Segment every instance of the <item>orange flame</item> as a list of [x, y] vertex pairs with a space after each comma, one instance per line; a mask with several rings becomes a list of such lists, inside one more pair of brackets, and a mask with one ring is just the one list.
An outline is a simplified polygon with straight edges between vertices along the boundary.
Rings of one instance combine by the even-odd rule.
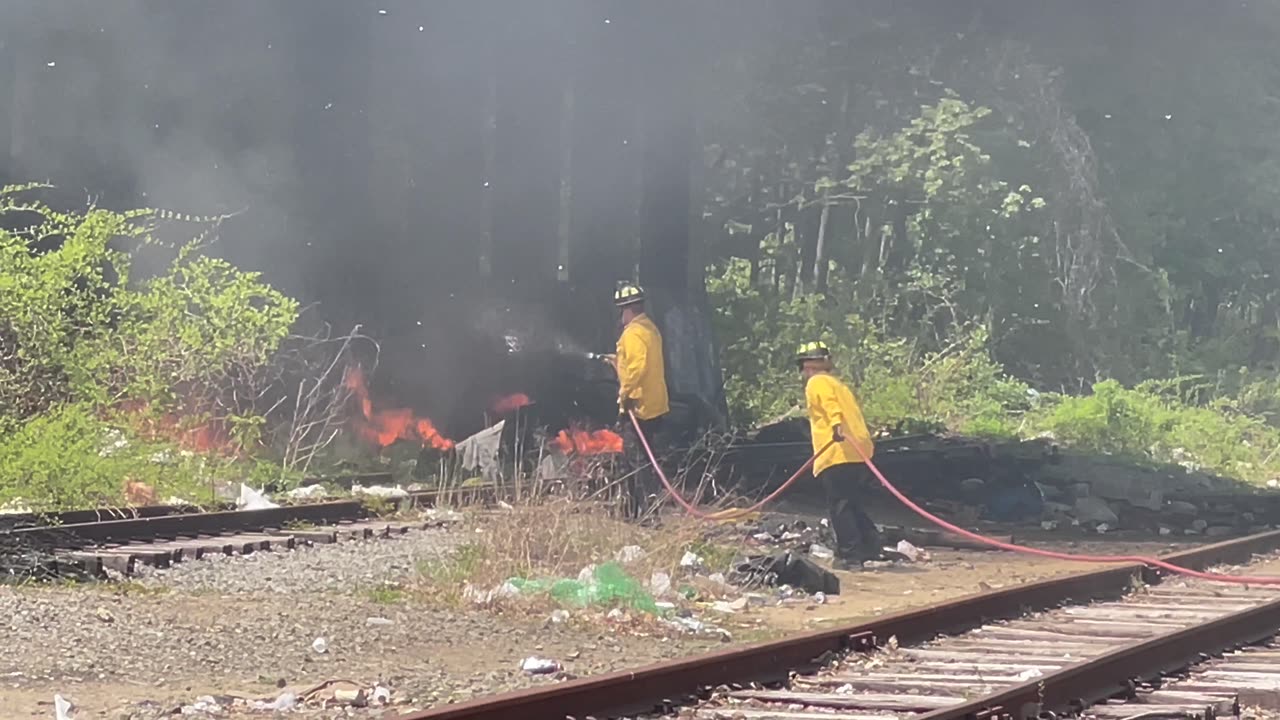
[[195, 426], [191, 425], [193, 416], [183, 417], [176, 413], [152, 414], [149, 402], [129, 400], [122, 403], [120, 407], [134, 432], [144, 439], [173, 442], [183, 449], [200, 453], [218, 453], [226, 455], [236, 455], [238, 446], [229, 436], [224, 422], [214, 419]]
[[493, 412], [498, 415], [505, 415], [512, 412], [517, 409], [530, 405], [532, 401], [529, 396], [523, 393], [517, 393], [502, 397], [495, 401], [492, 407]]
[[568, 454], [588, 455], [619, 454], [623, 452], [623, 440], [621, 436], [611, 431], [603, 429], [590, 432], [574, 428], [570, 428], [559, 433], [555, 439], [555, 443], [563, 453]]
[[410, 408], [375, 410], [368, 391], [362, 368], [355, 366], [348, 370], [345, 380], [346, 386], [360, 403], [363, 418], [355, 423], [361, 436], [380, 447], [386, 447], [398, 440], [417, 441], [446, 452], [454, 447], [454, 442], [440, 434], [429, 419], [416, 416]]

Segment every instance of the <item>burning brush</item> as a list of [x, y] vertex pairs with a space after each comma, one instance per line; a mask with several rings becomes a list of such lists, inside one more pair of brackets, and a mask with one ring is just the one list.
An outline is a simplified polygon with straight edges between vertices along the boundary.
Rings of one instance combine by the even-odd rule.
[[383, 449], [400, 439], [418, 443], [442, 451], [448, 451], [454, 448], [454, 441], [443, 436], [435, 427], [430, 419], [417, 416], [410, 408], [376, 409], [371, 401], [362, 367], [354, 366], [348, 370], [344, 383], [360, 404], [362, 416], [354, 421], [355, 427], [363, 438]]

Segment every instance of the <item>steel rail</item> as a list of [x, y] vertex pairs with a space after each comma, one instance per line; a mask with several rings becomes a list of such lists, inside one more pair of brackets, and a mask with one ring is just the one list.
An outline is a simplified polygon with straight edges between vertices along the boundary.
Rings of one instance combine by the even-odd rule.
[[[370, 516], [369, 508], [359, 499], [351, 499], [283, 506], [254, 510], [223, 510], [208, 512], [169, 512], [153, 510], [131, 517], [115, 517], [81, 522], [0, 529], [0, 537], [28, 541], [38, 547], [73, 549], [95, 544], [130, 542], [244, 532], [283, 527], [293, 523], [338, 523], [359, 520]], [[416, 491], [406, 497], [391, 500], [391, 504], [398, 509], [429, 505], [446, 496], [474, 496], [484, 498], [492, 496], [493, 489], [490, 485], [442, 490]]]
[[[808, 669], [837, 654], [852, 650], [870, 650], [894, 636], [901, 645], [923, 642], [938, 635], [965, 631], [990, 621], [1015, 617], [1061, 605], [1122, 596], [1138, 581], [1158, 582], [1163, 574], [1135, 563], [1068, 575], [969, 596], [934, 605], [884, 616], [865, 622], [619, 672], [570, 681], [547, 687], [528, 689], [402, 715], [398, 720], [500, 720], [507, 717], [525, 720], [559, 720], [590, 717], [602, 718], [647, 712], [695, 702], [717, 685], [784, 680], [793, 671]], [[1273, 531], [1165, 555], [1164, 559], [1186, 568], [1201, 569], [1217, 564], [1243, 562], [1255, 554], [1280, 548], [1280, 531]], [[1068, 696], [1094, 677], [1071, 675]], [[1237, 636], [1239, 625], [1221, 628], [1224, 639]], [[987, 708], [975, 708], [972, 715], [944, 716], [984, 718]], [[1175, 653], [1185, 648], [1177, 643], [1155, 649]], [[1045, 677], [1026, 687], [1041, 687]]]

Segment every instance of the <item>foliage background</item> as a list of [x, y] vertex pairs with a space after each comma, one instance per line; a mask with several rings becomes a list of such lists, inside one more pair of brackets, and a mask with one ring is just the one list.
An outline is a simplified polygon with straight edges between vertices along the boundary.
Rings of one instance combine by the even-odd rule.
[[1280, 231], [1274, 198], [1280, 189], [1280, 145], [1274, 102], [1280, 95], [1280, 56], [1266, 37], [1280, 25], [1280, 2], [1258, 2], [1209, 17], [1191, 4], [1037, 7], [995, 2], [821, 4], [811, 14], [778, 12], [773, 31], [743, 20], [709, 75], [705, 122], [709, 283], [723, 352], [731, 414], [745, 425], [767, 421], [795, 408], [799, 385], [787, 360], [799, 341], [822, 337], [836, 350], [842, 372], [857, 383], [869, 420], [880, 428], [947, 427], [956, 431], [1003, 436], [1047, 433], [1079, 447], [1148, 460], [1181, 462], [1258, 480], [1276, 477], [1280, 299], [1274, 271]]

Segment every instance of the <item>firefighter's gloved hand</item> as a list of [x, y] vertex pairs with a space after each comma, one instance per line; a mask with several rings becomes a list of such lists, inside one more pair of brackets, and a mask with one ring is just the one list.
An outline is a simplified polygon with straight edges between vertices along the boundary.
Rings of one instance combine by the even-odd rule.
[[841, 426], [837, 424], [832, 426], [832, 433], [833, 441], [837, 443], [843, 442], [845, 438], [842, 430]]
[[623, 398], [619, 400], [620, 413], [624, 418], [636, 410], [638, 404], [636, 400], [632, 398]]

